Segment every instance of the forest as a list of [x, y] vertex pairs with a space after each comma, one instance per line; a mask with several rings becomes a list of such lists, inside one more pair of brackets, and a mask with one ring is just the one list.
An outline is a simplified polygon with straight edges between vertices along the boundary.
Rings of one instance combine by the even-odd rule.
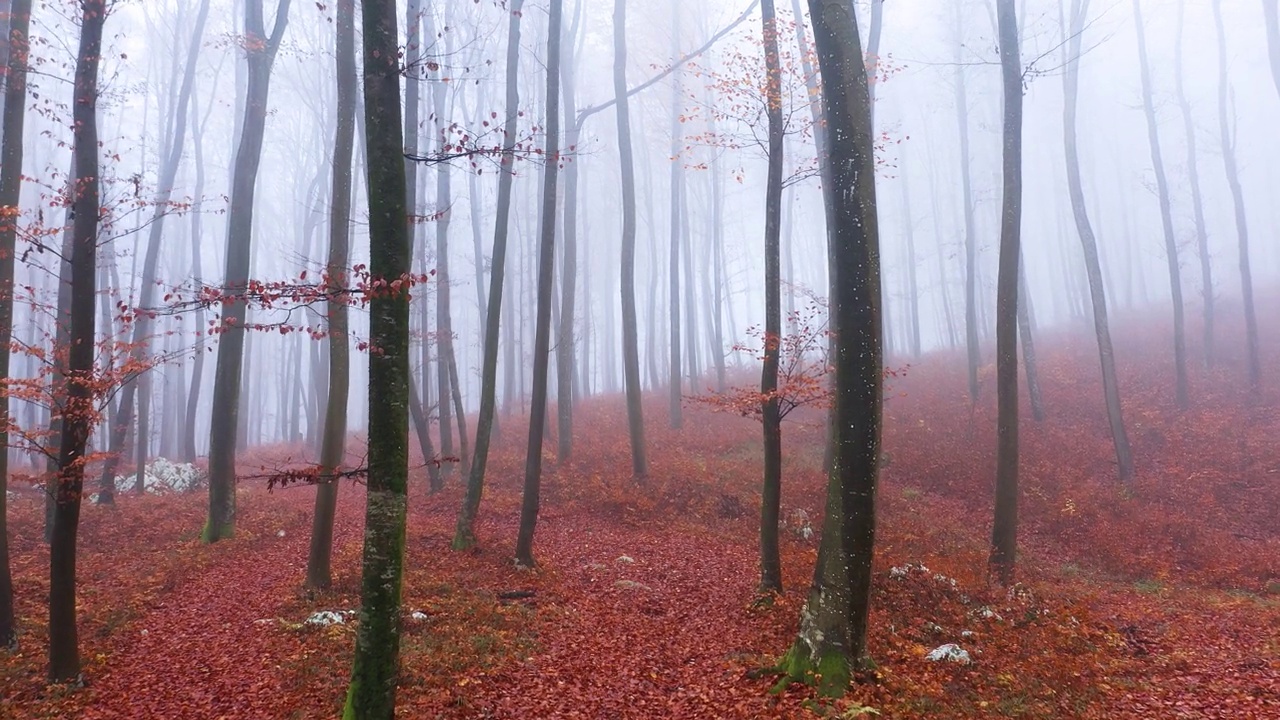
[[1063, 718], [1280, 719], [1280, 338], [1280, 111], [1280, 0], [170, 0], [0, 0], [0, 720], [400, 718]]

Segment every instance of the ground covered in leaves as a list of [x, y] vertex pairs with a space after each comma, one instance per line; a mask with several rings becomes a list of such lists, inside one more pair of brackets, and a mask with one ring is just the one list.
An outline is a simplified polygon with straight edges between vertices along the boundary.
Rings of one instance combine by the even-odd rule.
[[[578, 413], [577, 461], [556, 468], [550, 453], [537, 541], [538, 571], [520, 571], [511, 563], [519, 505], [521, 421], [507, 420], [492, 468], [475, 552], [454, 553], [448, 547], [461, 492], [455, 472], [445, 492], [430, 496], [416, 470], [409, 525], [400, 704], [405, 718], [802, 718], [823, 716], [913, 718], [1280, 718], [1280, 444], [1279, 362], [1270, 364], [1264, 393], [1243, 389], [1238, 359], [1224, 348], [1215, 367], [1195, 377], [1193, 410], [1176, 410], [1161, 338], [1133, 331], [1121, 349], [1122, 382], [1140, 476], [1130, 489], [1117, 485], [1090, 342], [1045, 342], [1041, 372], [1049, 418], [1024, 424], [1020, 584], [1008, 591], [987, 585], [985, 563], [994, 469], [994, 372], [984, 368], [983, 398], [971, 407], [953, 356], [928, 357], [894, 380], [888, 394], [880, 532], [870, 651], [875, 662], [841, 703], [827, 704], [799, 686], [774, 696], [770, 667], [792, 638], [814, 563], [823, 501], [820, 418], [799, 416], [785, 427], [784, 595], [761, 599], [755, 591], [760, 446], [755, 422], [690, 406], [682, 431], [669, 431], [657, 397], [647, 405], [653, 476], [642, 486], [629, 478], [624, 415], [618, 397], [591, 400]], [[343, 485], [335, 546], [335, 585], [323, 594], [301, 590], [313, 490], [304, 487], [267, 492], [259, 480], [244, 481], [237, 538], [209, 547], [197, 541], [206, 501], [199, 494], [121, 499], [115, 508], [86, 506], [81, 534], [81, 638], [87, 688], [48, 688], [43, 684], [48, 555], [39, 534], [40, 496], [26, 494], [10, 503], [22, 650], [0, 658], [0, 718], [318, 718], [338, 715], [355, 634], [348, 611], [357, 605], [363, 504], [359, 486]], [[299, 453], [280, 448], [243, 464], [278, 467]], [[970, 662], [928, 659], [949, 643]]]

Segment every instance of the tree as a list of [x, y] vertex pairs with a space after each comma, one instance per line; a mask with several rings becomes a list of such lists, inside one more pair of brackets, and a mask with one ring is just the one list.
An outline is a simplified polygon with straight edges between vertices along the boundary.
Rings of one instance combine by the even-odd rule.
[[240, 390], [245, 340], [246, 302], [241, 298], [249, 280], [255, 191], [264, 135], [272, 67], [286, 27], [291, 0], [279, 0], [272, 35], [266, 36], [262, 0], [244, 0], [245, 34], [242, 41], [247, 63], [248, 85], [242, 125], [232, 173], [232, 189], [228, 215], [227, 247], [224, 288], [231, 301], [224, 308], [213, 394], [209, 457], [209, 516], [201, 538], [209, 543], [230, 537], [234, 531], [236, 514], [235, 487], [236, 428], [240, 410]]
[[782, 663], [784, 682], [817, 680], [823, 694], [843, 695], [854, 667], [864, 661], [875, 537], [876, 493], [880, 463], [883, 355], [878, 228], [876, 210], [875, 165], [867, 73], [852, 5], [844, 0], [810, 0], [815, 48], [823, 81], [821, 98], [827, 124], [830, 179], [834, 185], [847, 191], [826, 193], [829, 255], [831, 259], [831, 328], [838, 336], [833, 357], [835, 381], [831, 424], [834, 449], [828, 480], [825, 516], [813, 584], [801, 615], [799, 633]]
[[[1221, 0], [1214, 0], [1213, 6], [1218, 43], [1219, 76], [1218, 81], [1218, 107], [1220, 144], [1228, 183], [1232, 195], [1234, 215], [1238, 239], [1239, 267], [1246, 333], [1247, 374], [1251, 389], [1256, 391], [1260, 384], [1259, 342], [1252, 283], [1247, 219], [1235, 152], [1235, 140], [1229, 121], [1228, 111], [1230, 90], [1227, 67], [1226, 36], [1221, 14]], [[1277, 48], [1273, 43], [1273, 60]], [[1280, 83], [1280, 72], [1277, 79]]]
[[629, 96], [626, 80], [626, 0], [615, 0], [613, 19], [614, 48], [615, 52], [613, 72], [620, 164], [622, 203], [621, 286], [623, 357], [625, 389], [633, 474], [638, 480], [648, 475], [648, 465], [643, 418], [639, 360], [635, 289], [636, 209], [635, 173], [631, 135]]
[[760, 590], [764, 592], [780, 592], [782, 588], [780, 554], [778, 544], [778, 525], [780, 516], [782, 460], [781, 416], [777, 394], [782, 333], [781, 312], [781, 209], [783, 185], [784, 137], [777, 17], [773, 0], [762, 0], [763, 48], [766, 70], [764, 81], [768, 124], [768, 163], [765, 208], [764, 248], [765, 264], [765, 336], [761, 383], [764, 458], [760, 536]]
[[1198, 165], [1196, 130], [1191, 105], [1186, 95], [1184, 77], [1184, 34], [1186, 1], [1180, 0], [1177, 13], [1177, 34], [1175, 44], [1175, 83], [1176, 95], [1183, 122], [1186, 141], [1188, 182], [1190, 186], [1196, 242], [1201, 268], [1203, 304], [1203, 358], [1206, 367], [1212, 367], [1214, 360], [1214, 311], [1215, 303], [1211, 264]]
[[[172, 136], [166, 139], [167, 151], [160, 173], [159, 184], [149, 231], [140, 283], [138, 305], [143, 310], [135, 315], [132, 344], [134, 362], [142, 363], [149, 352], [151, 325], [151, 309], [154, 304], [158, 264], [166, 216], [169, 212], [175, 183], [183, 154], [199, 53], [209, 10], [209, 0], [202, 0], [189, 46], [175, 113]], [[151, 397], [150, 373], [143, 373], [136, 381], [128, 383], [121, 391], [120, 410], [111, 428], [111, 453], [105, 461], [98, 499], [98, 503], [109, 504], [114, 500], [116, 470], [122, 454], [127, 431], [132, 424], [136, 396], [137, 418], [136, 488], [139, 492], [143, 488], [149, 436], [149, 404]]]
[[475, 453], [470, 470], [464, 502], [460, 511], [452, 545], [455, 550], [468, 549], [475, 545], [474, 525], [482, 496], [489, 449], [494, 426], [497, 365], [501, 325], [501, 312], [506, 261], [519, 110], [519, 93], [518, 76], [523, 0], [512, 0], [508, 9], [508, 43], [506, 59], [506, 108], [499, 174], [499, 182], [488, 302], [485, 311], [485, 331], [481, 377], [481, 399], [476, 428]]
[[[557, 375], [557, 457], [560, 462], [568, 460], [572, 453], [573, 412], [575, 399], [574, 386], [575, 358], [577, 342], [574, 334], [577, 278], [578, 272], [577, 247], [578, 174], [576, 162], [568, 162], [564, 172], [565, 194], [562, 225], [560, 322], [556, 345]], [[571, 41], [561, 47], [563, 113], [565, 118], [574, 119], [577, 112], [576, 85], [576, 55], [574, 43], [579, 34], [584, 0], [575, 3], [574, 17], [567, 35]], [[580, 134], [577, 122], [568, 122], [566, 126], [565, 146], [571, 151], [576, 147]]]
[[362, 4], [366, 158], [369, 207], [370, 269], [374, 279], [388, 285], [370, 299], [369, 418], [367, 497], [361, 594], [362, 599], [351, 680], [342, 717], [347, 720], [393, 720], [400, 639], [400, 609], [407, 503], [409, 394], [409, 300], [407, 288], [398, 284], [412, 269], [404, 167], [396, 4], [393, 0], [364, 0]]
[[[4, 99], [3, 125], [0, 131], [0, 378], [10, 378], [10, 349], [13, 326], [15, 256], [24, 149], [23, 137], [25, 121], [27, 60], [29, 51], [31, 0], [13, 0], [5, 23], [0, 21], [0, 31], [7, 40], [3, 81]], [[7, 501], [9, 428], [11, 424], [8, 387], [0, 387], [0, 647], [16, 651], [17, 641], [8, 540]]]
[[[678, 160], [683, 144], [682, 122], [680, 102], [683, 95], [683, 86], [680, 73], [676, 72], [673, 76], [670, 123], [671, 141], [669, 236], [668, 270], [669, 308], [668, 320], [669, 332], [668, 414], [670, 429], [680, 429], [683, 424], [682, 408], [683, 390], [681, 367], [682, 350], [681, 325], [680, 251], [683, 237], [681, 222], [685, 199], [683, 163]], [[678, 46], [680, 35], [680, 2], [673, 4], [673, 45]], [[651, 311], [650, 323], [655, 322]], [[692, 288], [687, 287], [686, 292], [691, 294]]]
[[981, 363], [977, 308], [977, 236], [972, 188], [972, 177], [970, 165], [970, 139], [966, 74], [962, 53], [964, 45], [962, 35], [964, 26], [961, 0], [956, 0], [953, 4], [958, 35], [954, 53], [955, 66], [956, 106], [959, 134], [959, 147], [961, 162], [962, 197], [965, 235], [965, 321], [968, 368], [968, 381], [971, 402], [976, 402], [979, 391], [978, 368]]
[[1160, 145], [1158, 126], [1154, 105], [1152, 85], [1140, 0], [1133, 0], [1137, 37], [1143, 104], [1147, 123], [1149, 144], [1156, 181], [1165, 243], [1165, 251], [1171, 288], [1174, 322], [1174, 341], [1176, 402], [1180, 408], [1186, 408], [1189, 403], [1186, 364], [1184, 307], [1176, 234], [1173, 225], [1170, 194]]
[[1099, 355], [1105, 404], [1117, 462], [1118, 477], [1126, 485], [1133, 480], [1134, 463], [1123, 415], [1120, 391], [1115, 366], [1114, 350], [1110, 331], [1106, 296], [1096, 238], [1085, 201], [1079, 160], [1077, 118], [1080, 59], [1085, 21], [1088, 14], [1089, 0], [1071, 0], [1070, 25], [1063, 25], [1067, 34], [1064, 63], [1064, 142], [1068, 187], [1076, 229], [1079, 236], [1084, 257], [1093, 313], [1094, 325]]
[[1019, 457], [1018, 436], [1019, 427], [1018, 338], [1018, 313], [1022, 202], [1022, 126], [1023, 116], [1022, 71], [1014, 0], [996, 0], [1004, 106], [1003, 155], [1003, 189], [997, 301], [997, 369], [998, 443], [995, 506], [990, 563], [993, 573], [1002, 584], [1009, 585], [1013, 578], [1016, 550]]
[[[331, 581], [330, 564], [334, 523], [339, 485], [338, 474], [345, 453], [350, 372], [347, 301], [333, 292], [328, 303], [329, 388], [320, 456], [320, 483], [317, 491], [305, 586], [312, 588], [327, 588]], [[340, 287], [346, 286], [350, 240], [352, 181], [351, 176], [355, 126], [357, 83], [355, 48], [354, 0], [338, 0], [336, 8], [336, 25], [337, 122], [334, 143], [329, 247], [326, 281]]]
[[538, 261], [537, 298], [533, 363], [532, 393], [522, 506], [516, 551], [516, 562], [523, 567], [534, 567], [533, 541], [538, 515], [542, 466], [542, 448], [547, 417], [547, 404], [551, 327], [551, 310], [554, 279], [557, 196], [558, 189], [560, 114], [560, 74], [563, 0], [550, 0], [548, 34], [545, 136], [546, 140], [542, 208], [542, 222]]
[[100, 202], [97, 118], [98, 74], [107, 6], [105, 0], [81, 0], [81, 35], [76, 63], [73, 108], [76, 179], [73, 189], [74, 239], [72, 258], [70, 334], [63, 419], [50, 556], [49, 627], [49, 681], [79, 683], [81, 671], [76, 623], [76, 547], [86, 456], [86, 443], [95, 423], [95, 335], [96, 269]]

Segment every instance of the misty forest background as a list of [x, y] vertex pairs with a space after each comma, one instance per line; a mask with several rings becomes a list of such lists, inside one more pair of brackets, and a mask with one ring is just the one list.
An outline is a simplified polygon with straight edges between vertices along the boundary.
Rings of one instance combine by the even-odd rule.
[[1280, 11], [1275, 0], [717, 0], [703, 3], [488, 0], [0, 0], [3, 133], [0, 137], [0, 490], [0, 717], [470, 717], [1280, 717], [1280, 485], [1277, 294], [1280, 163]]

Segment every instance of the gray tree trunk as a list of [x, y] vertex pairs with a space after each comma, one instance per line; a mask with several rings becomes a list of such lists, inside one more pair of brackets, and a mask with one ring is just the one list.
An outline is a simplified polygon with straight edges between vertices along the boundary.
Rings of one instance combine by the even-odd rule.
[[1178, 6], [1177, 36], [1175, 46], [1175, 88], [1186, 136], [1187, 170], [1191, 194], [1196, 242], [1201, 268], [1203, 315], [1203, 331], [1202, 350], [1205, 367], [1213, 367], [1214, 360], [1215, 301], [1211, 262], [1198, 166], [1196, 130], [1191, 105], [1186, 95], [1184, 77], [1184, 33], [1186, 2], [1181, 0]]

